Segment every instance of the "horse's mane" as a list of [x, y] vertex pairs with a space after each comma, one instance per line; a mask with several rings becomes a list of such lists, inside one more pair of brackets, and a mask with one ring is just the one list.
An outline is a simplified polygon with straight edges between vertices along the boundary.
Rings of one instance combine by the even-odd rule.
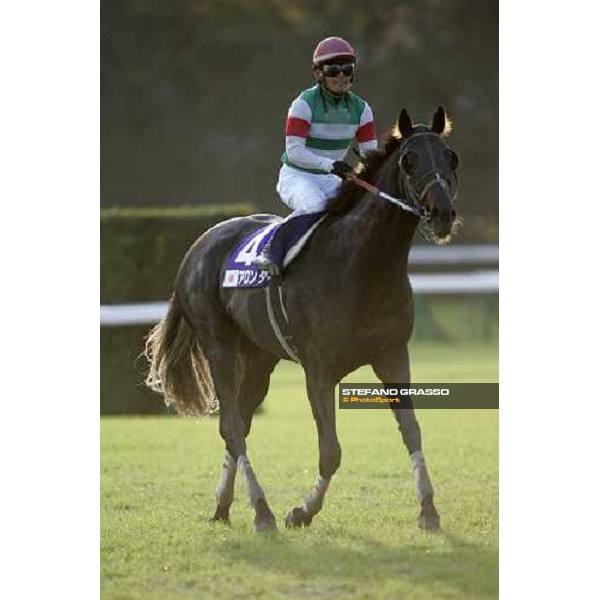
[[[354, 172], [362, 179], [373, 185], [376, 176], [386, 161], [404, 140], [396, 123], [383, 134], [383, 149], [368, 152], [366, 156], [362, 157]], [[327, 207], [327, 212], [331, 214], [344, 214], [350, 211], [364, 195], [365, 191], [350, 180], [345, 180], [342, 184], [340, 191], [337, 196], [331, 199]], [[446, 115], [445, 127], [441, 135], [445, 137], [450, 134], [453, 124]], [[416, 132], [430, 131], [430, 128], [422, 124], [416, 124], [411, 131]]]
[[[361, 179], [370, 183], [374, 183], [374, 179], [386, 161], [398, 147], [402, 141], [402, 136], [395, 125], [385, 132], [383, 139], [384, 144], [382, 149], [368, 152], [360, 161], [358, 165], [355, 169], [355, 172]], [[326, 211], [331, 214], [345, 214], [353, 208], [365, 193], [364, 189], [358, 186], [350, 180], [345, 180], [342, 184], [340, 191], [337, 196], [330, 200]]]

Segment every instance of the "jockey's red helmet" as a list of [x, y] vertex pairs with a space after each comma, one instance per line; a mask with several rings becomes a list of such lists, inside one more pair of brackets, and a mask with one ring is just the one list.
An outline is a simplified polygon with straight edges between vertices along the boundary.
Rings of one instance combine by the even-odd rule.
[[336, 59], [344, 59], [354, 61], [356, 60], [355, 52], [351, 45], [345, 40], [339, 37], [328, 37], [320, 42], [316, 47], [313, 54], [313, 65], [318, 66]]

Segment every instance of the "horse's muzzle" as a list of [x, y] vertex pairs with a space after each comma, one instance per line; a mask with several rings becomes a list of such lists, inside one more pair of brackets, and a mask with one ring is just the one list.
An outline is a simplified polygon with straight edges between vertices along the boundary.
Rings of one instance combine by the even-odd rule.
[[436, 186], [427, 192], [425, 204], [428, 208], [430, 215], [430, 221], [434, 234], [438, 238], [444, 238], [450, 235], [452, 231], [452, 226], [456, 218], [456, 211], [452, 208], [452, 204], [449, 196], [447, 192], [444, 188]]

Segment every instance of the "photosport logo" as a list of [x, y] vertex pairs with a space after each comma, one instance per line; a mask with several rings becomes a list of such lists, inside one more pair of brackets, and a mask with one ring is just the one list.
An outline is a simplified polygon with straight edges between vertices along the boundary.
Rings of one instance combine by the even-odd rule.
[[499, 383], [438, 383], [434, 384], [422, 383], [403, 384], [395, 383], [376, 384], [370, 383], [351, 383], [341, 382], [338, 386], [338, 404], [340, 409], [383, 408], [400, 408], [404, 407], [425, 408], [484, 409], [499, 409]]

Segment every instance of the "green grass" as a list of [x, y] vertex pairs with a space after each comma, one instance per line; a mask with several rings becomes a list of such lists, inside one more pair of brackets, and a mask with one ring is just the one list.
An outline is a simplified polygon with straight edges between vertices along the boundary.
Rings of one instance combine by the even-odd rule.
[[[496, 598], [498, 594], [498, 412], [494, 410], [423, 410], [418, 413], [443, 530], [427, 534], [416, 528], [417, 509], [408, 457], [393, 418], [387, 410], [338, 411], [338, 432], [343, 449], [342, 466], [333, 480], [323, 509], [308, 530], [284, 530], [282, 517], [291, 507], [299, 504], [316, 479], [318, 458], [315, 427], [304, 389], [302, 370], [287, 362], [276, 369], [264, 412], [256, 417], [249, 440], [249, 455], [280, 526], [279, 534], [263, 536], [252, 533], [253, 512], [247, 503], [243, 481], [237, 480], [231, 527], [207, 525], [214, 508], [214, 490], [218, 480], [223, 449], [216, 419], [196, 420], [169, 417], [101, 419], [101, 586], [104, 599], [255, 598]], [[497, 349], [493, 346], [453, 346], [419, 345], [413, 348], [413, 378], [417, 381], [497, 381]], [[354, 381], [371, 380], [370, 369], [351, 376]]]

